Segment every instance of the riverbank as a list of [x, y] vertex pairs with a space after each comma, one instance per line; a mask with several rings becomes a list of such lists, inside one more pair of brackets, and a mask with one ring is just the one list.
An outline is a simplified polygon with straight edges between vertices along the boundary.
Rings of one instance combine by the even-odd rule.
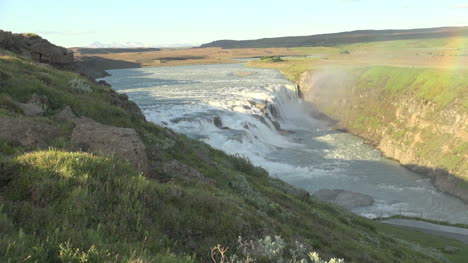
[[[441, 191], [449, 193], [467, 202], [468, 198], [468, 170], [466, 158], [468, 147], [466, 149], [468, 124], [468, 115], [466, 111], [467, 75], [465, 70], [447, 70], [415, 69], [373, 66], [375, 67], [310, 71], [303, 74], [298, 82], [305, 100], [314, 104], [318, 110], [338, 121], [337, 126], [363, 138], [379, 149], [388, 157], [396, 160], [411, 170], [431, 177], [433, 182]], [[449, 87], [448, 91], [443, 87]], [[437, 83], [434, 87], [433, 82]]]
[[88, 76], [93, 79], [106, 77], [109, 74], [105, 70], [117, 69], [147, 67], [177, 66], [188, 65], [220, 64], [239, 63], [238, 59], [267, 56], [300, 56], [305, 54], [299, 50], [285, 48], [247, 49], [235, 49], [225, 50], [221, 48], [164, 48], [156, 50], [147, 49], [135, 50], [131, 51], [125, 50], [121, 52], [115, 52], [115, 49], [99, 49], [93, 50], [78, 48], [71, 48], [75, 56], [78, 71]]
[[388, 224], [411, 228], [420, 231], [434, 235], [437, 235], [449, 238], [450, 239], [455, 239], [460, 241], [468, 245], [468, 229], [430, 223], [416, 220], [400, 219], [386, 219], [379, 221]]

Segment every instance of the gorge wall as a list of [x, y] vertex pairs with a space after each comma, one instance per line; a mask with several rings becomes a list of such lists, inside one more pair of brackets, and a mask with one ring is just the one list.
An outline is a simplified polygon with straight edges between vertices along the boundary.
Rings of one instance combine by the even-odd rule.
[[303, 73], [298, 83], [305, 101], [310, 103], [321, 112], [337, 121], [337, 128], [345, 129], [363, 138], [378, 148], [388, 157], [396, 160], [413, 171], [430, 176], [434, 184], [441, 190], [468, 202], [468, 72], [460, 70], [424, 69], [376, 66], [370, 67], [315, 70]]

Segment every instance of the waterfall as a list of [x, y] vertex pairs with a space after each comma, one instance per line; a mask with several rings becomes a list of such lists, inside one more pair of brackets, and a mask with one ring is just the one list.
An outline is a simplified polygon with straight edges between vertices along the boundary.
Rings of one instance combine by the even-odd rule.
[[[348, 134], [331, 130], [321, 121], [313, 118], [309, 108], [304, 105], [298, 95], [298, 87], [283, 77], [278, 71], [267, 69], [248, 69], [239, 64], [232, 65], [205, 65], [115, 70], [105, 79], [119, 92], [125, 93], [141, 108], [148, 120], [207, 143], [230, 154], [240, 154], [250, 159], [253, 164], [265, 168], [271, 176], [277, 177], [291, 184], [312, 192], [322, 189], [341, 189], [365, 194], [374, 197], [374, 205], [352, 209], [354, 213], [369, 217], [394, 215], [404, 211], [415, 211], [429, 219], [443, 218], [451, 222], [468, 223], [468, 206], [460, 201], [437, 191], [432, 185], [429, 178], [412, 173], [398, 164], [383, 157], [377, 149], [363, 143], [362, 139]], [[240, 76], [235, 72], [251, 71], [251, 74]]]

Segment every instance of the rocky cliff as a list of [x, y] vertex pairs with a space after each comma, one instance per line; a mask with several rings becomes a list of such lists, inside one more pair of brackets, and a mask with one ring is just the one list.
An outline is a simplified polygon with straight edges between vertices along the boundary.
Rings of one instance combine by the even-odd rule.
[[58, 66], [64, 66], [73, 64], [74, 60], [73, 52], [70, 51], [65, 48], [55, 45], [35, 34], [30, 33], [18, 34], [0, 30], [0, 49], [4, 49], [20, 55], [26, 57], [30, 58], [37, 62], [50, 64]]
[[380, 149], [385, 155], [398, 161], [412, 170], [430, 176], [435, 184], [440, 190], [458, 197], [464, 201], [468, 202], [468, 88], [468, 73], [463, 70], [446, 70], [382, 67], [372, 67], [368, 68], [310, 71], [302, 74], [299, 83], [305, 101], [312, 103], [320, 111], [338, 121], [337, 128], [345, 129], [363, 138]]

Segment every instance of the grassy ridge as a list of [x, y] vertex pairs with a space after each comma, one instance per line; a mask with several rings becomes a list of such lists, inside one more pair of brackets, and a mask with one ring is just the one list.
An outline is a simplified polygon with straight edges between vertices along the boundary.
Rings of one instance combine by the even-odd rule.
[[261, 48], [284, 47], [297, 47], [334, 46], [342, 44], [365, 42], [385, 41], [394, 40], [421, 39], [444, 38], [452, 36], [464, 36], [468, 35], [468, 27], [446, 27], [444, 28], [432, 28], [420, 29], [398, 30], [363, 30], [326, 34], [322, 34], [306, 36], [295, 36], [257, 39], [253, 40], [219, 40], [201, 45], [201, 47], [220, 47], [228, 49], [233, 48]]
[[394, 96], [400, 96], [404, 95], [415, 96], [420, 99], [431, 101], [442, 107], [454, 107], [461, 106], [463, 112], [468, 112], [468, 70], [425, 69], [407, 68], [403, 69], [395, 67], [372, 67], [367, 70], [359, 77], [359, 81], [356, 86], [362, 89], [367, 89], [375, 87], [385, 89], [387, 95]]
[[[359, 217], [340, 209], [306, 197], [305, 193], [269, 176], [263, 169], [254, 166], [241, 157], [229, 156], [204, 144], [145, 121], [129, 104], [122, 101], [111, 89], [88, 81], [75, 74], [44, 67], [9, 54], [0, 57], [0, 116], [47, 124], [62, 129], [65, 135], [55, 139], [44, 149], [22, 147], [4, 139], [0, 140], [0, 262], [208, 262], [210, 248], [217, 244], [232, 248], [229, 253], [241, 253], [236, 247], [238, 235], [247, 240], [258, 240], [267, 236], [280, 235], [290, 249], [297, 241], [302, 243], [307, 251], [317, 250], [325, 257], [338, 257], [355, 262], [437, 262], [444, 261], [463, 262], [458, 259], [468, 248], [463, 244], [410, 231], [420, 242], [395, 233], [393, 228]], [[174, 162], [187, 171], [197, 171], [196, 176], [182, 176], [176, 171], [156, 171], [150, 176], [143, 176], [126, 163], [108, 157], [77, 152], [69, 137], [73, 124], [54, 121], [51, 117], [68, 104], [76, 114], [110, 125], [134, 128], [145, 143], [150, 161], [156, 166]], [[24, 117], [12, 101], [27, 102], [33, 93], [47, 96], [50, 106], [44, 117]], [[88, 92], [74, 88], [69, 82], [79, 78], [92, 90]], [[461, 248], [457, 254], [444, 254], [441, 243]], [[292, 258], [289, 250], [284, 249], [284, 256]], [[257, 262], [270, 262], [259, 256]], [[166, 178], [163, 184], [154, 178]]]
[[290, 80], [297, 83], [301, 74], [306, 71], [311, 70], [320, 70], [326, 68], [349, 68], [379, 66], [388, 66], [411, 68], [452, 69], [450, 70], [466, 69], [468, 61], [468, 36], [453, 36], [455, 37], [427, 39], [383, 41], [377, 42], [362, 42], [353, 44], [339, 45], [332, 47], [294, 47], [289, 49], [300, 54], [311, 55], [310, 57], [282, 57], [284, 61], [275, 63], [264, 61], [251, 61], [247, 63], [247, 66], [278, 69]]

